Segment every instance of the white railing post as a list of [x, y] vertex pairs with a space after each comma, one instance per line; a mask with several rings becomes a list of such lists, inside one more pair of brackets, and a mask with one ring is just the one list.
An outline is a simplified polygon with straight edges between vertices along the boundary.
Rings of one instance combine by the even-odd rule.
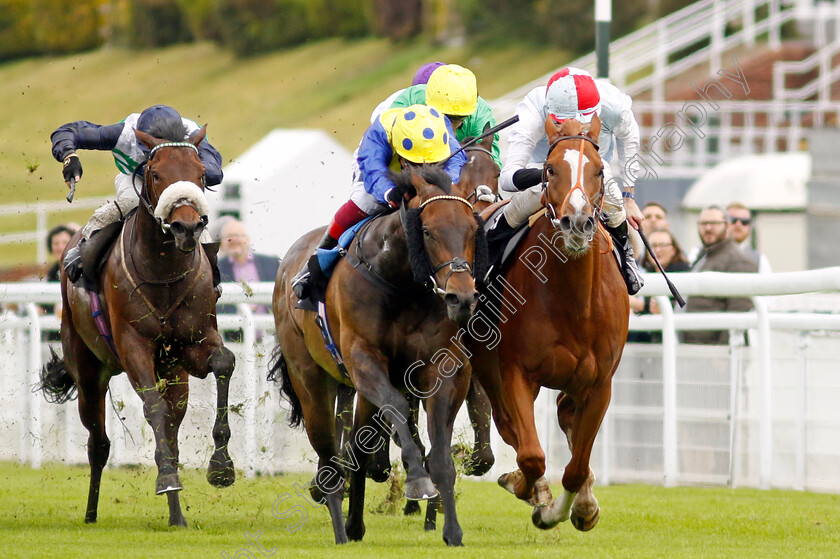
[[736, 484], [735, 457], [738, 451], [736, 443], [738, 420], [738, 400], [740, 396], [739, 386], [740, 370], [740, 348], [743, 344], [743, 334], [734, 335], [733, 331], [730, 331], [729, 341], [730, 359], [730, 391], [729, 414], [729, 486], [734, 488]]
[[611, 409], [609, 406], [603, 420], [600, 431], [602, 455], [601, 471], [599, 480], [602, 485], [609, 485], [611, 482], [611, 470], [612, 426], [612, 416]]
[[752, 48], [755, 44], [755, 39], [756, 35], [755, 26], [755, 3], [751, 1], [747, 1], [743, 3], [743, 27], [746, 45]]
[[709, 70], [709, 75], [715, 75], [718, 70], [722, 68], [722, 53], [724, 49], [724, 36], [726, 24], [726, 6], [724, 0], [715, 0], [713, 7], [713, 17], [711, 25], [710, 49]]
[[760, 449], [759, 486], [763, 489], [770, 489], [772, 480], [772, 466], [773, 446], [772, 441], [773, 425], [772, 404], [773, 382], [771, 363], [771, 347], [769, 315], [766, 303], [762, 296], [751, 297], [758, 319], [758, 342], [761, 404], [760, 411]]
[[40, 371], [42, 366], [41, 349], [41, 328], [39, 318], [40, 311], [34, 303], [27, 303], [26, 308], [26, 314], [30, 321], [28, 345], [28, 379], [24, 386], [25, 396], [29, 403], [28, 408], [28, 417], [22, 423], [24, 435], [29, 441], [29, 463], [32, 468], [40, 468], [42, 459], [41, 422], [41, 394], [32, 390], [40, 381]]
[[780, 9], [779, 0], [770, 0], [768, 4], [769, 8], [768, 21], [769, 21], [768, 40], [769, 46], [774, 49], [780, 48], [781, 40]]
[[792, 487], [797, 490], [804, 490], [806, 477], [807, 435], [807, 423], [806, 419], [807, 409], [807, 352], [810, 342], [810, 332], [798, 331], [797, 358], [797, 402], [795, 418], [796, 432], [796, 442], [795, 475]]
[[[256, 421], [257, 387], [254, 357], [250, 355], [243, 360], [241, 372], [244, 376], [244, 394], [245, 460], [244, 473], [246, 477], [254, 477], [256, 473]], [[242, 328], [243, 332], [242, 345], [243, 349], [253, 351], [256, 341], [254, 316], [249, 304], [238, 304], [237, 309], [243, 319]]]
[[674, 313], [669, 298], [665, 296], [656, 296], [655, 300], [660, 310], [663, 322], [662, 331], [662, 373], [663, 395], [663, 459], [664, 485], [669, 488], [676, 485], [678, 472], [677, 449], [678, 442], [677, 437], [676, 352], [677, 338], [674, 319]]

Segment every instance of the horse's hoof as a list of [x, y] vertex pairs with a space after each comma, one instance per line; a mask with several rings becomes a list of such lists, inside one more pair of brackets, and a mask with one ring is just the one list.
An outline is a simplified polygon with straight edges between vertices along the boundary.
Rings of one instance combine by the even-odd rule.
[[406, 481], [405, 486], [405, 498], [409, 500], [424, 500], [433, 498], [438, 496], [438, 492], [431, 480], [427, 475], [416, 479]]
[[91, 515], [89, 514], [85, 516], [84, 522], [87, 524], [92, 524], [97, 522], [97, 515], [95, 514]]
[[532, 522], [534, 526], [540, 529], [547, 530], [552, 528], [560, 522], [559, 518], [556, 520], [546, 520], [543, 514], [550, 510], [548, 507], [540, 506], [535, 506], [531, 515]]
[[410, 500], [406, 502], [404, 509], [404, 515], [408, 516], [409, 515], [415, 515], [421, 512], [420, 504], [416, 501]]
[[172, 526], [187, 527], [187, 523], [184, 517], [183, 516], [177, 519], [169, 521], [169, 525]]
[[514, 495], [518, 498], [533, 506], [534, 495], [533, 488], [529, 495], [521, 495], [517, 492], [519, 487], [520, 487], [526, 482], [524, 473], [520, 470], [516, 470], [516, 471], [501, 475], [498, 479], [498, 484], [503, 488]]
[[326, 503], [326, 498], [323, 492], [316, 482], [315, 478], [309, 483], [309, 491], [311, 497], [315, 503]]
[[424, 525], [424, 530], [427, 531], [435, 531], [436, 529], [436, 520], [434, 520], [426, 519]]
[[389, 479], [391, 469], [389, 464], [388, 467], [384, 469], [372, 467], [369, 467], [366, 471], [366, 477], [377, 483], [383, 483]]
[[349, 523], [345, 525], [346, 534], [349, 541], [362, 541], [366, 531], [365, 525], [362, 523], [360, 527], [351, 526]]
[[530, 504], [537, 507], [544, 507], [549, 505], [552, 500], [552, 496], [550, 486], [546, 478], [543, 476], [537, 480], [534, 486], [534, 494], [529, 503]]
[[491, 469], [494, 464], [495, 460], [493, 455], [483, 456], [481, 452], [474, 452], [465, 460], [464, 469], [466, 475], [479, 477], [487, 473]]
[[462, 534], [460, 528], [457, 533], [453, 535], [449, 536], [445, 535], [443, 537], [444, 541], [448, 546], [453, 547], [458, 547], [463, 546], [462, 539]]
[[159, 495], [174, 491], [179, 491], [183, 489], [178, 476], [176, 473], [159, 475], [156, 484], [156, 494]]
[[233, 463], [226, 451], [216, 451], [211, 457], [208, 467], [207, 478], [208, 482], [215, 487], [228, 487], [234, 483], [236, 475]]
[[578, 515], [576, 510], [573, 508], [570, 520], [574, 527], [578, 530], [584, 532], [591, 530], [596, 526], [600, 518], [600, 507], [596, 507], [594, 514], [587, 518], [582, 515]]

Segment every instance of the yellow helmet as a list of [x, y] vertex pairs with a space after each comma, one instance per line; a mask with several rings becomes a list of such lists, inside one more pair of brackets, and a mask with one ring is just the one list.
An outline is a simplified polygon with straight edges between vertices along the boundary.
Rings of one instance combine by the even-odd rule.
[[477, 88], [475, 75], [469, 70], [461, 66], [453, 64], [448, 64], [435, 69], [429, 78], [426, 91], [426, 104], [437, 108], [446, 115], [461, 116], [467, 116], [475, 112], [477, 105]]
[[412, 105], [408, 107], [390, 110], [382, 115], [382, 123], [386, 130], [390, 130], [391, 144], [396, 152], [405, 159], [414, 163], [437, 163], [449, 156], [451, 152], [449, 135], [443, 115], [436, 108], [423, 105]]

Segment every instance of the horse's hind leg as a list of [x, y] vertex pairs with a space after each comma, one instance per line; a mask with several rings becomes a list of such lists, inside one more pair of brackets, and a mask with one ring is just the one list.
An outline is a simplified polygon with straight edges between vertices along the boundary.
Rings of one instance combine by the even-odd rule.
[[216, 379], [217, 405], [213, 434], [215, 449], [208, 466], [207, 478], [209, 483], [217, 487], [227, 487], [233, 484], [235, 480], [235, 471], [233, 462], [228, 451], [228, 443], [231, 436], [228, 415], [228, 402], [230, 381], [235, 365], [235, 359], [233, 353], [221, 345], [212, 354], [209, 361], [209, 366]]
[[84, 359], [78, 359], [83, 368], [79, 370], [89, 371], [88, 376], [79, 382], [79, 395], [78, 404], [81, 421], [89, 433], [87, 447], [90, 470], [90, 479], [88, 499], [85, 517], [85, 523], [95, 523], [97, 519], [98, 503], [102, 471], [107, 462], [110, 448], [110, 442], [107, 436], [105, 426], [105, 398], [108, 388], [109, 377], [100, 373], [101, 365], [86, 347], [83, 351], [87, 354]]

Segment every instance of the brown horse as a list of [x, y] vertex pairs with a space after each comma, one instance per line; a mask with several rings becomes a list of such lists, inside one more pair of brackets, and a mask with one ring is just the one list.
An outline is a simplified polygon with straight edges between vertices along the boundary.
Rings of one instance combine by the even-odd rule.
[[186, 526], [177, 493], [182, 489], [178, 474], [178, 429], [186, 411], [188, 396], [188, 373], [201, 379], [214, 372], [217, 386], [217, 413], [213, 433], [215, 449], [208, 468], [208, 482], [219, 487], [231, 485], [236, 475], [226, 446], [231, 434], [227, 419], [229, 381], [234, 368], [234, 355], [222, 345], [215, 317], [216, 297], [213, 287], [211, 264], [197, 240], [206, 224], [207, 201], [204, 197], [204, 167], [197, 154], [197, 147], [206, 134], [206, 126], [185, 142], [183, 130], [164, 130], [160, 127], [152, 133], [172, 141], [136, 131], [137, 138], [151, 150], [145, 169], [138, 211], [129, 217], [100, 274], [102, 314], [114, 338], [110, 345], [92, 316], [92, 300], [85, 288], [70, 283], [63, 271], [61, 277], [63, 309], [61, 332], [64, 360], [54, 357], [41, 374], [45, 393], [56, 401], [64, 401], [78, 388], [80, 417], [89, 434], [88, 452], [91, 474], [85, 522], [96, 522], [101, 475], [109, 454], [110, 443], [105, 430], [105, 398], [111, 377], [124, 370], [143, 402], [144, 414], [155, 436], [155, 459], [158, 470], [155, 493], [168, 495], [170, 525]]
[[[611, 379], [618, 365], [627, 333], [629, 308], [625, 285], [610, 249], [610, 240], [598, 221], [600, 199], [603, 194], [603, 167], [596, 143], [601, 124], [596, 115], [587, 132], [579, 122], [567, 119], [561, 127], [548, 118], [545, 125], [551, 148], [544, 166], [544, 215], [537, 219], [512, 261], [492, 284], [501, 295], [494, 313], [500, 315], [498, 344], [493, 348], [473, 338], [469, 344], [473, 369], [490, 397], [495, 422], [502, 438], [516, 450], [519, 470], [502, 476], [498, 483], [535, 507], [531, 518], [536, 526], [546, 529], [570, 517], [576, 529], [587, 531], [596, 525], [601, 511], [591, 489], [595, 478], [589, 467], [592, 445], [611, 398]], [[572, 456], [562, 479], [564, 497], [553, 500], [545, 477], [545, 455], [537, 438], [533, 404], [542, 386], [563, 391], [557, 402], [558, 421], [568, 440]]]
[[[331, 516], [336, 543], [362, 539], [365, 529], [363, 520], [365, 472], [369, 457], [385, 443], [389, 434], [381, 435], [387, 423], [393, 424], [403, 444], [401, 451], [407, 471], [405, 497], [414, 501], [440, 495], [446, 514], [443, 536], [448, 545], [461, 545], [462, 533], [457, 517], [454, 496], [455, 471], [450, 449], [453, 422], [467, 392], [470, 375], [469, 364], [457, 343], [458, 325], [469, 322], [478, 297], [473, 276], [483, 267], [483, 240], [470, 202], [450, 191], [448, 176], [439, 169], [427, 168], [404, 172], [400, 180], [417, 194], [400, 211], [373, 220], [360, 230], [346, 256], [337, 263], [326, 292], [326, 315], [349, 376], [343, 376], [326, 346], [312, 312], [294, 309], [296, 300], [290, 285], [291, 278], [312, 251], [323, 230], [312, 231], [293, 245], [280, 265], [274, 291], [273, 306], [278, 343], [271, 370], [282, 375], [283, 390], [293, 406], [291, 424], [299, 424], [302, 417], [310, 442], [320, 458], [312, 494], [317, 499], [324, 495]], [[352, 439], [343, 459], [337, 454], [335, 408], [337, 385], [353, 385], [358, 394]], [[409, 406], [400, 389], [406, 389], [427, 400], [428, 426], [431, 442], [428, 473], [420, 449], [414, 444], [408, 427]], [[351, 470], [349, 514], [345, 528], [341, 506], [344, 487], [343, 468]]]

